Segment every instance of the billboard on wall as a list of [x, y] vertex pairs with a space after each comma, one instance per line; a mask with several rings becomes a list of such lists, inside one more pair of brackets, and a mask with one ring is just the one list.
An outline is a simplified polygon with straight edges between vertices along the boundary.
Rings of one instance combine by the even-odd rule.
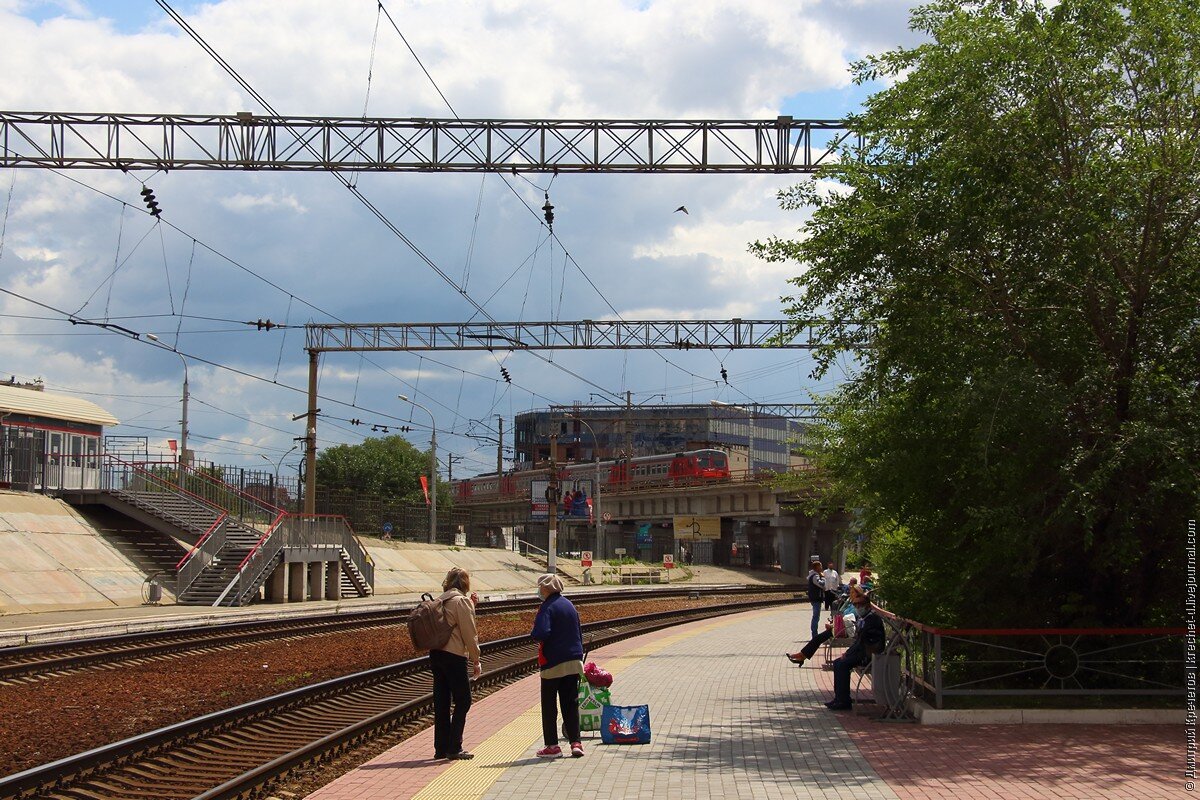
[[591, 521], [593, 516], [592, 502], [594, 483], [592, 479], [580, 478], [558, 481], [555, 499], [548, 497], [551, 483], [547, 480], [534, 480], [531, 484], [531, 521], [547, 521], [550, 506], [554, 504], [557, 519], [565, 520]]
[[721, 536], [721, 518], [717, 516], [673, 516], [674, 538], [678, 540], [719, 540]]

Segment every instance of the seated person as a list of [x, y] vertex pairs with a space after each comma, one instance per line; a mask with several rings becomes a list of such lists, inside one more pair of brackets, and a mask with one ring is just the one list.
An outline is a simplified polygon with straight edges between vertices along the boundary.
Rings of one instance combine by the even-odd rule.
[[855, 640], [842, 656], [833, 661], [834, 683], [834, 698], [825, 704], [830, 710], [847, 710], [851, 708], [850, 687], [850, 673], [855, 668], [869, 664], [873, 654], [882, 651], [886, 638], [886, 634], [882, 618], [876, 613], [868, 595], [864, 593], [856, 596], [853, 601], [856, 617], [856, 633]]
[[[802, 666], [805, 660], [812, 658], [820, 646], [833, 637], [833, 622], [827, 623], [824, 630], [806, 644], [797, 654], [785, 654], [792, 663]], [[834, 613], [843, 615], [847, 631], [853, 631], [856, 623], [856, 619], [852, 605], [856, 598], [861, 598], [866, 595], [856, 586], [851, 586], [849, 594], [849, 602], [835, 609]]]

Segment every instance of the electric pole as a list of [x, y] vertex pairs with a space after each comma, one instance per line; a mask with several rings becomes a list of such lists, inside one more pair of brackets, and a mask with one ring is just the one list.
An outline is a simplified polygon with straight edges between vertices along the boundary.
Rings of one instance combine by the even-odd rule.
[[557, 433], [550, 433], [550, 475], [547, 490], [549, 532], [548, 537], [548, 571], [551, 575], [556, 573], [557, 521], [558, 510], [560, 506], [558, 490], [558, 479], [556, 459], [557, 441]]

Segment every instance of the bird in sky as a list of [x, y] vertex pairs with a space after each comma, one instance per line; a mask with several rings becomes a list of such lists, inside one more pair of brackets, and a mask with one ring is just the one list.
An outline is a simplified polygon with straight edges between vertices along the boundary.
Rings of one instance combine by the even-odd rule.
[[681, 211], [686, 214], [690, 215], [687, 208], [686, 207], [681, 205], [681, 206], [676, 209], [673, 213], [677, 213]]

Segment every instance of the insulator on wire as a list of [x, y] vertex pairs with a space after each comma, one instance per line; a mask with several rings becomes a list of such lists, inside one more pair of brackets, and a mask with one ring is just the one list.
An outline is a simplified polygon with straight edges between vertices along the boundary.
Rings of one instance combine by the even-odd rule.
[[152, 216], [158, 217], [161, 213], [161, 209], [159, 207], [153, 192], [149, 187], [143, 185], [140, 191], [144, 202]]

